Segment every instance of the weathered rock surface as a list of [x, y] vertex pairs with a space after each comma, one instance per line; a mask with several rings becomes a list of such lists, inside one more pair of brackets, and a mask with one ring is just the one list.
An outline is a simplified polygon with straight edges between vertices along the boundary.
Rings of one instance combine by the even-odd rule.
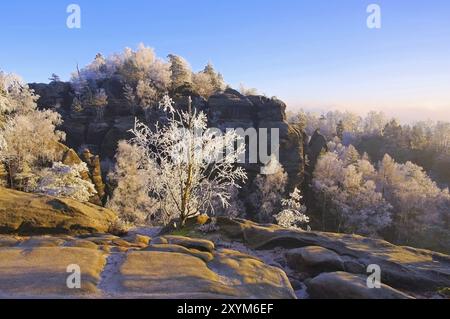
[[432, 293], [442, 287], [450, 287], [450, 256], [426, 250], [397, 246], [382, 240], [372, 239], [354, 235], [297, 231], [289, 230], [273, 225], [259, 225], [246, 220], [232, 220], [219, 217], [217, 222], [221, 233], [228, 238], [241, 241], [249, 247], [258, 250], [268, 250], [278, 247], [289, 249], [313, 246], [318, 246], [334, 252], [342, 259], [345, 271], [360, 274], [366, 274], [367, 265], [378, 264], [382, 272], [381, 277], [382, 282], [396, 289], [425, 293]]
[[382, 284], [380, 288], [369, 289], [366, 282], [367, 277], [362, 275], [356, 275], [343, 272], [335, 272], [331, 273], [324, 273], [308, 281], [307, 282], [308, 291], [311, 297], [315, 299], [410, 299], [411, 297], [406, 294], [401, 292], [386, 285]]
[[194, 256], [199, 258], [206, 262], [210, 262], [213, 258], [212, 254], [208, 252], [204, 252], [194, 249], [189, 249], [183, 246], [171, 244], [156, 244], [150, 246], [145, 249], [145, 251], [173, 252], [180, 253], [181, 253]]
[[311, 273], [333, 272], [334, 271], [344, 270], [344, 264], [341, 257], [335, 252], [319, 246], [310, 246], [302, 248], [298, 248], [287, 251], [286, 256], [287, 263], [290, 268], [299, 271], [303, 271]]
[[[286, 104], [275, 98], [269, 98], [262, 96], [245, 96], [232, 89], [227, 89], [224, 93], [219, 93], [210, 97], [208, 101], [209, 115], [210, 126], [223, 129], [230, 128], [240, 128], [244, 129], [253, 128], [259, 130], [266, 129], [268, 134], [267, 149], [270, 150], [270, 142], [279, 145], [280, 162], [289, 176], [289, 183], [288, 188], [292, 189], [299, 186], [303, 180], [304, 165], [304, 138], [301, 132], [288, 124], [286, 118]], [[260, 165], [245, 165], [249, 174], [250, 180], [259, 172]], [[279, 129], [279, 141], [272, 138], [271, 129]]]
[[169, 242], [167, 243], [183, 246], [187, 248], [191, 248], [199, 250], [208, 252], [212, 252], [214, 249], [214, 243], [208, 240], [199, 239], [180, 236], [167, 235], [163, 237]]
[[[0, 298], [73, 298], [87, 296], [97, 296], [99, 292], [97, 288], [100, 278], [101, 272], [106, 262], [106, 256], [102, 252], [89, 249], [61, 247], [42, 247], [40, 248], [0, 248]], [[69, 265], [78, 265], [81, 270], [81, 289], [69, 289], [66, 282], [70, 273], [67, 272]]]
[[69, 234], [100, 233], [108, 232], [112, 224], [117, 217], [115, 213], [107, 209], [88, 203], [82, 203], [69, 199], [58, 198], [42, 195], [25, 193], [0, 187], [0, 233], [23, 234]]
[[[111, 235], [98, 235], [89, 237], [78, 238], [67, 236], [47, 237], [8, 237], [4, 236], [0, 238], [5, 245], [0, 247], [0, 298], [24, 297], [29, 298], [105, 298], [109, 297], [120, 298], [178, 298], [182, 299], [203, 298], [295, 298], [294, 292], [286, 275], [281, 269], [267, 265], [257, 258], [235, 251], [227, 249], [215, 250], [208, 252], [173, 244], [161, 244], [142, 247], [143, 243], [116, 237]], [[69, 275], [66, 268], [70, 265], [79, 265], [81, 272], [81, 289], [68, 289], [66, 282]], [[195, 243], [196, 239], [177, 236], [177, 241], [181, 243]], [[207, 240], [197, 240], [204, 244]]]

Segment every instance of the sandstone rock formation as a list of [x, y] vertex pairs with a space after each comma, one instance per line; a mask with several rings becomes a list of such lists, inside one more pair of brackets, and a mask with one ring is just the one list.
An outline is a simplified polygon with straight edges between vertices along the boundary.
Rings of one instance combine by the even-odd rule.
[[[296, 298], [286, 275], [281, 269], [267, 265], [257, 258], [227, 249], [215, 249], [213, 243], [209, 241], [178, 236], [174, 237], [168, 236], [167, 241], [177, 240], [178, 244], [156, 244], [148, 238], [150, 243], [136, 242], [128, 236], [129, 241], [110, 235], [99, 235], [88, 237], [0, 237], [0, 298], [22, 297], [29, 298], [39, 297], [72, 298], [177, 298], [181, 299], [204, 298], [242, 298], [246, 299], [271, 298]], [[81, 289], [68, 289], [66, 284], [67, 276], [67, 265], [78, 264], [81, 269]], [[192, 245], [210, 250], [207, 252], [194, 249]], [[134, 238], [144, 235], [134, 234]]]
[[[262, 96], [245, 96], [236, 91], [228, 88], [225, 92], [211, 96], [208, 101], [209, 115], [210, 126], [222, 129], [231, 128], [240, 128], [244, 129], [253, 128], [257, 130], [262, 129], [266, 129], [269, 137], [267, 149], [270, 151], [270, 145], [272, 141], [271, 130], [274, 128], [279, 130], [279, 148], [280, 162], [289, 176], [289, 183], [288, 188], [292, 190], [295, 187], [299, 187], [303, 181], [304, 165], [304, 147], [303, 134], [295, 128], [289, 125], [286, 118], [286, 104], [275, 98], [269, 98]], [[258, 165], [245, 165], [251, 179], [260, 172], [260, 167], [262, 163]]]
[[307, 282], [308, 290], [312, 298], [319, 299], [410, 299], [411, 297], [406, 294], [401, 292], [386, 285], [382, 284], [381, 288], [373, 289], [368, 289], [366, 282], [367, 278], [366, 276], [350, 274], [345, 272], [336, 272], [332, 273], [324, 273]]
[[[211, 96], [207, 101], [195, 94], [190, 88], [180, 87], [174, 94], [174, 100], [179, 108], [187, 107], [187, 96], [192, 95], [194, 106], [208, 114], [211, 127], [224, 128], [243, 128], [268, 129], [269, 135], [272, 128], [278, 128], [280, 133], [280, 160], [290, 177], [289, 188], [299, 186], [303, 180], [304, 166], [304, 137], [302, 133], [287, 123], [285, 103], [275, 98], [269, 98], [262, 96], [245, 96], [232, 89], [227, 89], [223, 92]], [[142, 111], [138, 111], [135, 115], [131, 114], [122, 95], [123, 89], [117, 80], [111, 79], [101, 84], [107, 91], [109, 104], [106, 108], [104, 120], [99, 121], [89, 109], [81, 112], [73, 112], [71, 106], [73, 95], [72, 89], [66, 83], [36, 84], [30, 84], [41, 97], [38, 102], [39, 107], [47, 107], [57, 104], [61, 106], [57, 109], [62, 115], [64, 122], [61, 129], [67, 133], [66, 144], [77, 151], [82, 147], [87, 147], [94, 153], [99, 155], [102, 160], [113, 160], [117, 146], [119, 140], [127, 139], [131, 137], [129, 130], [133, 128], [136, 117], [145, 122]], [[247, 165], [250, 177], [258, 174], [261, 163], [257, 165]]]
[[[244, 220], [232, 220], [219, 217], [217, 222], [221, 233], [229, 240], [237, 240], [242, 242], [247, 246], [257, 251], [270, 251], [274, 249], [286, 249], [287, 260], [286, 264], [291, 267], [294, 272], [293, 276], [302, 279], [317, 275], [313, 272], [309, 274], [303, 271], [310, 271], [309, 265], [315, 265], [327, 266], [323, 271], [336, 271], [342, 267], [345, 272], [357, 275], [367, 275], [367, 267], [374, 264], [379, 265], [382, 271], [382, 283], [409, 294], [415, 293], [421, 296], [433, 295], [440, 288], [450, 286], [450, 256], [426, 250], [397, 246], [382, 240], [366, 238], [361, 236], [353, 235], [288, 230], [274, 225], [260, 225]], [[291, 250], [303, 247], [307, 247], [302, 250]], [[343, 277], [339, 275], [337, 280]]]
[[105, 196], [105, 185], [103, 182], [101, 167], [100, 161], [100, 157], [92, 155], [88, 149], [85, 149], [82, 154], [82, 157], [85, 163], [86, 162], [90, 172], [90, 178], [94, 185], [97, 192], [97, 196], [98, 196], [100, 200], [103, 200]]
[[310, 246], [293, 249], [286, 252], [286, 258], [288, 266], [292, 269], [301, 272], [307, 272], [312, 274], [316, 273], [317, 274], [324, 272], [328, 272], [344, 270], [344, 264], [340, 256], [332, 250], [317, 246]]
[[88, 203], [83, 204], [71, 199], [59, 198], [36, 194], [25, 193], [0, 187], [0, 233], [25, 234], [77, 234], [103, 232], [107, 232], [116, 219], [116, 214], [110, 210]]
[[[309, 298], [369, 299], [427, 298], [440, 296], [439, 289], [450, 286], [450, 257], [429, 251], [395, 246], [383, 241], [357, 236], [286, 230], [273, 225], [260, 225], [247, 221], [218, 218], [220, 230], [201, 239], [181, 236], [159, 235], [159, 230], [134, 230], [123, 238], [108, 234], [88, 234], [76, 237], [66, 235], [25, 237], [16, 235], [0, 236], [0, 297], [124, 298], [295, 298], [294, 287], [298, 297]], [[82, 289], [66, 289], [67, 266], [71, 264], [79, 264], [82, 270]], [[378, 264], [381, 268], [381, 289], [370, 289], [367, 285], [367, 264]]]

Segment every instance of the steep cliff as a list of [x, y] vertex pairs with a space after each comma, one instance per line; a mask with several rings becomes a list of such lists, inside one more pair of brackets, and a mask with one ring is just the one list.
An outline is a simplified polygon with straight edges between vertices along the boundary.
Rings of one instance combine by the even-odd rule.
[[[291, 189], [302, 184], [304, 172], [304, 135], [286, 122], [286, 104], [275, 98], [268, 98], [264, 96], [245, 96], [232, 89], [227, 89], [223, 92], [213, 95], [207, 100], [197, 96], [187, 88], [181, 87], [173, 94], [177, 107], [184, 108], [187, 104], [187, 96], [193, 96], [193, 105], [208, 113], [210, 127], [223, 129], [230, 128], [254, 129], [258, 132], [266, 128], [268, 133], [268, 150], [272, 141], [271, 128], [279, 129], [279, 147], [280, 161], [289, 176], [289, 188]], [[143, 121], [147, 121], [142, 111], [138, 111], [133, 115], [127, 107], [122, 95], [122, 89], [119, 82], [111, 79], [102, 84], [108, 95], [108, 102], [103, 120], [97, 120], [92, 110], [87, 109], [77, 113], [71, 108], [73, 93], [70, 86], [63, 83], [37, 84], [30, 85], [40, 97], [38, 103], [39, 107], [54, 107], [63, 115], [64, 123], [61, 129], [67, 133], [66, 143], [70, 147], [81, 152], [86, 148], [90, 149], [93, 154], [98, 154], [102, 160], [113, 160], [118, 141], [130, 138], [129, 130], [133, 127], [136, 117]], [[251, 179], [257, 174], [262, 163], [245, 165]], [[155, 112], [154, 117], [159, 116]]]

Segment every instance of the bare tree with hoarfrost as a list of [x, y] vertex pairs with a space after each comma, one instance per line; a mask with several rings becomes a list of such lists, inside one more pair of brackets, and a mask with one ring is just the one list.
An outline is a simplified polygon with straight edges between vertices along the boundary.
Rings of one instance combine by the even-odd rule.
[[151, 171], [149, 171], [149, 163], [140, 151], [138, 147], [125, 141], [120, 141], [116, 155], [116, 164], [114, 169], [108, 176], [111, 182], [116, 185], [111, 198], [106, 205], [115, 211], [119, 214], [120, 219], [126, 223], [135, 224], [143, 224], [147, 222], [152, 218], [157, 206], [156, 201], [149, 196], [150, 184], [154, 182], [150, 177]]
[[234, 131], [230, 130], [225, 133], [219, 132], [207, 128], [207, 119], [204, 113], [193, 110], [190, 103], [187, 112], [173, 109], [173, 101], [166, 95], [160, 105], [169, 115], [168, 124], [164, 126], [157, 125], [154, 131], [142, 123], [137, 122], [132, 132], [135, 137], [129, 142], [137, 147], [145, 164], [148, 168], [146, 173], [151, 182], [148, 189], [149, 194], [155, 196], [167, 217], [171, 219], [178, 218], [182, 227], [187, 219], [214, 208], [212, 204], [217, 198], [225, 207], [229, 205], [230, 193], [230, 187], [239, 187], [238, 182], [246, 180], [246, 174], [242, 167], [236, 166], [241, 155], [246, 149], [242, 142], [236, 150], [235, 143], [242, 138]]
[[256, 218], [259, 222], [268, 223], [274, 222], [274, 217], [282, 208], [282, 201], [288, 177], [282, 166], [278, 161], [275, 156], [272, 156], [270, 161], [261, 169], [261, 173], [254, 179], [251, 194], [249, 195], [248, 202], [255, 212]]

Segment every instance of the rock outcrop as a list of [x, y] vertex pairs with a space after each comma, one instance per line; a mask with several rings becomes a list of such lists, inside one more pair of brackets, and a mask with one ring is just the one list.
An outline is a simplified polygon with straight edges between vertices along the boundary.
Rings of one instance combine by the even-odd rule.
[[[231, 128], [241, 128], [245, 130], [253, 127], [258, 132], [261, 130], [266, 130], [268, 135], [267, 148], [268, 153], [269, 158], [272, 142], [279, 151], [280, 158], [280, 162], [289, 176], [289, 190], [299, 186], [303, 182], [304, 164], [304, 137], [302, 133], [287, 123], [286, 114], [286, 104], [275, 98], [269, 98], [262, 96], [245, 96], [236, 91], [228, 88], [225, 92], [211, 96], [208, 101], [209, 116], [210, 126], [222, 129]], [[261, 161], [256, 165], [245, 165], [251, 179], [260, 172]], [[276, 140], [272, 140], [271, 129], [277, 129], [279, 133], [279, 146]]]
[[[160, 234], [160, 229], [138, 229], [121, 238], [110, 234], [88, 234], [76, 237], [66, 235], [25, 237], [16, 235], [0, 236], [0, 297], [115, 298], [235, 298], [268, 299], [272, 298], [363, 299], [395, 299], [445, 297], [441, 292], [450, 286], [450, 257], [429, 251], [395, 246], [383, 241], [356, 236], [287, 230], [273, 225], [258, 225], [248, 221], [220, 219], [216, 222], [220, 228], [218, 232], [196, 238]], [[67, 265], [79, 265], [82, 270], [81, 289], [68, 289], [66, 284], [67, 276]], [[381, 269], [381, 288], [370, 288], [367, 284], [366, 266], [377, 263]]]
[[365, 276], [351, 274], [344, 272], [335, 272], [333, 273], [324, 273], [307, 282], [308, 290], [312, 298], [317, 299], [412, 299], [408, 295], [381, 283], [381, 288], [372, 289], [368, 289]]
[[[443, 254], [426, 250], [397, 246], [382, 240], [367, 238], [361, 236], [341, 234], [289, 230], [273, 225], [259, 225], [246, 220], [232, 220], [224, 218], [218, 218], [217, 224], [221, 233], [229, 240], [237, 240], [242, 242], [247, 246], [257, 251], [269, 251], [275, 249], [284, 249], [287, 258], [286, 265], [294, 271], [294, 275], [303, 280], [316, 275], [319, 269], [323, 273], [342, 270], [347, 273], [367, 276], [367, 266], [372, 265], [378, 265], [381, 269], [381, 279], [382, 283], [405, 293], [414, 293], [420, 296], [432, 295], [440, 288], [450, 286], [450, 256]], [[331, 277], [339, 281], [343, 276]]]
[[59, 161], [66, 165], [74, 165], [83, 163], [86, 163], [89, 171], [81, 173], [81, 177], [85, 180], [93, 183], [97, 192], [90, 198], [90, 202], [97, 205], [102, 205], [105, 198], [105, 184], [104, 184], [101, 170], [100, 157], [92, 155], [88, 149], [84, 149], [82, 156], [83, 159], [80, 158], [76, 152], [72, 149], [61, 143], [56, 143], [55, 147], [57, 155], [55, 161]]
[[81, 203], [74, 200], [63, 198], [58, 198], [42, 195], [25, 193], [0, 187], [0, 233], [23, 234], [78, 234], [104, 232], [108, 232], [116, 219], [116, 214], [110, 210], [88, 203]]
[[[186, 107], [188, 94], [192, 96], [194, 106], [209, 114], [209, 126], [223, 129], [228, 128], [241, 128], [245, 130], [249, 128], [265, 129], [269, 132], [268, 150], [270, 150], [271, 128], [279, 129], [280, 143], [279, 148], [280, 160], [289, 176], [289, 188], [299, 186], [303, 180], [304, 166], [304, 135], [286, 122], [286, 104], [275, 98], [269, 98], [262, 96], [245, 96], [232, 89], [227, 89], [223, 92], [211, 96], [207, 101], [196, 95], [187, 88], [181, 88], [175, 92], [174, 99], [178, 108]], [[93, 153], [97, 154], [103, 159], [113, 160], [117, 146], [119, 140], [131, 138], [129, 130], [133, 128], [136, 116], [142, 121], [146, 121], [144, 114], [139, 110], [134, 116], [127, 107], [121, 92], [123, 92], [120, 82], [113, 79], [101, 84], [107, 92], [109, 104], [106, 108], [104, 119], [99, 120], [95, 118], [95, 114], [87, 110], [80, 112], [74, 112], [71, 108], [73, 93], [69, 84], [60, 82], [45, 84], [30, 84], [32, 88], [41, 96], [38, 102], [39, 107], [44, 108], [59, 105], [57, 109], [62, 115], [64, 122], [61, 128], [66, 133], [68, 146], [76, 150], [87, 146]], [[246, 166], [251, 177], [259, 173], [261, 163]]]
[[98, 155], [94, 156], [88, 149], [85, 149], [82, 154], [82, 158], [89, 168], [90, 176], [89, 176], [93, 183], [97, 192], [97, 195], [101, 201], [105, 196], [105, 185], [103, 182], [101, 167], [100, 158]]
[[[258, 258], [228, 249], [215, 249], [213, 242], [179, 236], [160, 237], [158, 242], [164, 239], [178, 244], [156, 244], [147, 236], [145, 242], [132, 240], [144, 235], [134, 234], [122, 239], [112, 235], [100, 235], [89, 237], [0, 237], [0, 297], [46, 298], [50, 297], [59, 298], [172, 298], [181, 299], [204, 298], [283, 299], [295, 298], [294, 292], [286, 275], [281, 269], [267, 265]], [[81, 270], [81, 289], [71, 289], [67, 288], [68, 265], [78, 265]], [[206, 249], [209, 251], [201, 251], [191, 247]]]
[[300, 248], [293, 249], [286, 252], [286, 258], [288, 266], [292, 269], [301, 272], [307, 272], [311, 274], [318, 274], [324, 272], [330, 272], [344, 270], [344, 264], [341, 257], [333, 251], [319, 246], [309, 246]]

